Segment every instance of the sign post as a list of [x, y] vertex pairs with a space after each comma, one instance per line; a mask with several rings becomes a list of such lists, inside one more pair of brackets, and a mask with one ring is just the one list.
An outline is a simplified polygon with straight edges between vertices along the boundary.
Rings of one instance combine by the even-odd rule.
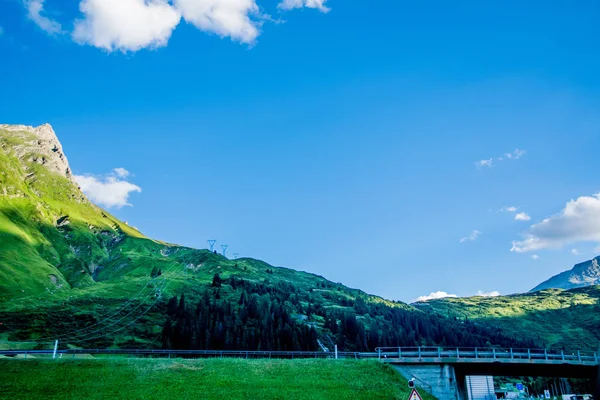
[[416, 389], [417, 388], [413, 388], [408, 398], [408, 400], [422, 400], [422, 398]]

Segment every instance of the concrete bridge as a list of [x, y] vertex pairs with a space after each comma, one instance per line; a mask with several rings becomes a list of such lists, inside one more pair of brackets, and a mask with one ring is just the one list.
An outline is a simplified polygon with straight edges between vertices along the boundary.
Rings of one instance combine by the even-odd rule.
[[378, 359], [390, 364], [408, 379], [414, 378], [418, 384], [440, 399], [454, 399], [459, 400], [467, 398], [466, 378], [472, 376], [534, 376], [597, 379], [600, 354], [593, 352], [577, 351], [552, 351], [544, 349], [452, 348], [428, 347], [414, 347], [410, 348], [397, 347], [393, 348], [376, 348]]

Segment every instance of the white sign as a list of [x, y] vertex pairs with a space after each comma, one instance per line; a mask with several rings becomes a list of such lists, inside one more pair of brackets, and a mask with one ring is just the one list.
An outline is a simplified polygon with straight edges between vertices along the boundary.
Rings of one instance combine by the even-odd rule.
[[419, 393], [418, 393], [416, 389], [413, 388], [411, 393], [410, 394], [408, 398], [408, 400], [422, 400], [422, 398]]

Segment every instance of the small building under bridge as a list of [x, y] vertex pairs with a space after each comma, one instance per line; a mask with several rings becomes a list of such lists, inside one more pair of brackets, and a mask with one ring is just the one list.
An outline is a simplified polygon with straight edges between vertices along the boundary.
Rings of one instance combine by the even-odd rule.
[[430, 347], [392, 348], [376, 348], [379, 359], [386, 363], [390, 364], [408, 379], [415, 379], [416, 383], [440, 399], [449, 400], [487, 400], [496, 398], [492, 382], [490, 387], [490, 376], [517, 376], [578, 378], [594, 380], [598, 377], [599, 361], [599, 353], [580, 351], [552, 351], [543, 349], [451, 348]]

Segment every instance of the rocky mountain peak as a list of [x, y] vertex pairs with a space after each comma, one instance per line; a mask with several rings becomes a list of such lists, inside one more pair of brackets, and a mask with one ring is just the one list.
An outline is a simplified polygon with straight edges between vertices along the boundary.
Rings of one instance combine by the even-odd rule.
[[76, 185], [77, 184], [73, 177], [68, 161], [63, 151], [62, 146], [50, 124], [47, 123], [36, 127], [21, 125], [14, 125], [0, 124], [0, 130], [12, 132], [23, 141], [21, 143], [14, 146], [14, 150], [19, 158], [28, 158], [28, 161], [36, 162], [43, 165], [49, 170], [67, 178]]
[[570, 289], [594, 285], [600, 285], [600, 256], [592, 259], [575, 265], [571, 270], [566, 271], [554, 276], [532, 289], [532, 292], [551, 288], [562, 289]]

